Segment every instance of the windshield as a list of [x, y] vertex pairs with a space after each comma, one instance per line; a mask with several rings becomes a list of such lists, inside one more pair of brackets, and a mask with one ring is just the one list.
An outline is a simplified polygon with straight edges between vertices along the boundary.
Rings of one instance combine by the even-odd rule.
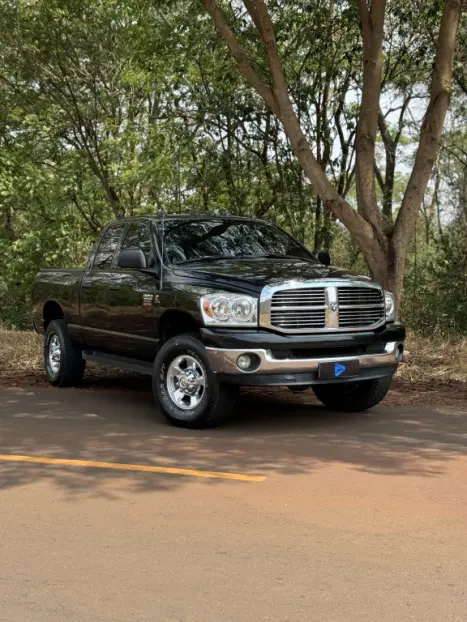
[[164, 240], [165, 253], [169, 263], [174, 264], [203, 259], [224, 257], [228, 258], [233, 257], [240, 258], [260, 256], [287, 256], [300, 257], [311, 260], [310, 254], [294, 240], [281, 230], [264, 222], [223, 220], [196, 220], [192, 221], [167, 221], [164, 226], [165, 233]]

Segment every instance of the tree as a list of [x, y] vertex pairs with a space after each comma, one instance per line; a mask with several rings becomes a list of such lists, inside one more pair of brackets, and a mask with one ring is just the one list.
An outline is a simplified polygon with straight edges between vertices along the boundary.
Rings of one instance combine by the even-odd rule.
[[438, 152], [444, 123], [449, 104], [457, 33], [461, 15], [461, 0], [446, 0], [440, 17], [428, 105], [420, 131], [418, 147], [403, 199], [394, 223], [388, 217], [384, 218], [379, 208], [375, 179], [375, 161], [378, 124], [383, 127], [380, 106], [383, 71], [384, 28], [389, 4], [384, 0], [355, 0], [360, 21], [363, 50], [363, 77], [360, 108], [356, 137], [356, 184], [357, 210], [353, 209], [333, 185], [316, 158], [306, 137], [292, 101], [271, 12], [264, 0], [243, 0], [243, 5], [264, 51], [268, 71], [265, 78], [253, 61], [251, 52], [245, 47], [229, 22], [229, 16], [239, 16], [239, 11], [216, 0], [203, 0], [204, 5], [244, 77], [279, 120], [296, 157], [324, 206], [344, 224], [361, 249], [373, 277], [386, 288], [394, 292], [399, 303], [402, 291], [406, 258], [418, 215]]

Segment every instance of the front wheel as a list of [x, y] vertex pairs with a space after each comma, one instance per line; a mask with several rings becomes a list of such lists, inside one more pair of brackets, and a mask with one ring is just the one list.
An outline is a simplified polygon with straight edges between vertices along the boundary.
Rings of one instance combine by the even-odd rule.
[[360, 412], [372, 408], [381, 402], [386, 396], [390, 388], [392, 380], [392, 376], [387, 376], [382, 378], [338, 384], [320, 385], [313, 386], [313, 390], [317, 398], [329, 409], [340, 412]]
[[168, 340], [161, 348], [154, 363], [153, 380], [153, 391], [156, 400], [159, 404], [167, 421], [173, 425], [180, 427], [201, 429], [217, 426], [228, 420], [234, 408], [238, 391], [237, 387], [220, 384], [209, 365], [203, 344], [193, 335], [182, 335]]

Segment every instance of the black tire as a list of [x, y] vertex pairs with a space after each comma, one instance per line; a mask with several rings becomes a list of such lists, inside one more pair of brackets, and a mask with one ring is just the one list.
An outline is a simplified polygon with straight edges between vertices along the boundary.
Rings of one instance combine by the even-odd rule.
[[[45, 367], [49, 383], [53, 386], [62, 387], [68, 387], [77, 385], [82, 381], [85, 369], [85, 362], [82, 358], [82, 349], [76, 342], [72, 341], [69, 335], [65, 320], [53, 320], [48, 326], [45, 334], [44, 345], [44, 359]], [[58, 369], [53, 369], [50, 359], [51, 342], [53, 343], [54, 338], [58, 339], [61, 352]]]
[[317, 398], [329, 409], [340, 412], [361, 412], [372, 408], [381, 402], [386, 396], [390, 388], [392, 380], [392, 376], [388, 376], [377, 379], [365, 380], [353, 383], [346, 383], [314, 386], [313, 390]]
[[[165, 418], [171, 425], [193, 429], [200, 429], [214, 427], [225, 423], [230, 417], [234, 408], [239, 389], [234, 386], [220, 384], [216, 376], [210, 367], [203, 345], [195, 334], [186, 334], [171, 338], [162, 346], [155, 360], [153, 375], [153, 391], [156, 401], [160, 406]], [[199, 404], [189, 409], [184, 409], [178, 406], [170, 394], [167, 376], [171, 363], [183, 356], [192, 357], [200, 367], [204, 375], [204, 385]]]

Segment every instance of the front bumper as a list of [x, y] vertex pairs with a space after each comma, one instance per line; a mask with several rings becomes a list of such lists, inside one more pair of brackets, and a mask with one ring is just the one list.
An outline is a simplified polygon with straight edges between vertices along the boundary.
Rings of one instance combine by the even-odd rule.
[[[346, 335], [326, 335], [327, 339], [316, 339], [316, 335], [302, 336], [298, 339], [274, 335], [262, 332], [238, 335], [212, 334], [207, 335], [206, 352], [212, 369], [218, 376], [220, 381], [247, 386], [285, 386], [350, 382], [357, 380], [378, 378], [394, 374], [399, 364], [403, 359], [405, 331], [402, 326], [393, 326], [378, 333], [371, 333]], [[358, 375], [342, 378], [320, 379], [319, 374], [320, 364], [333, 363], [345, 364], [350, 362], [358, 362]], [[254, 364], [249, 370], [242, 371], [237, 364], [240, 355], [249, 355]], [[219, 347], [212, 342], [225, 341], [235, 347]]]

